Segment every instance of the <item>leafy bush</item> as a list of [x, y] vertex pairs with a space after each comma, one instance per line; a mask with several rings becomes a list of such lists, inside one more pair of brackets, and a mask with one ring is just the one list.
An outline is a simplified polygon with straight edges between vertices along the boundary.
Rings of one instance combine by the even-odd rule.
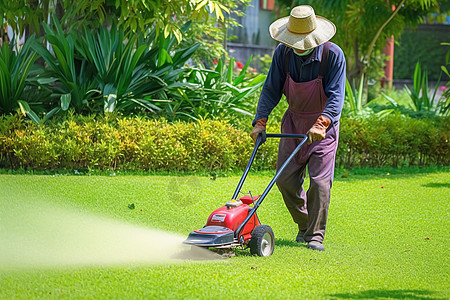
[[368, 167], [414, 165], [450, 165], [449, 155], [450, 151], [450, 118], [420, 119], [409, 118], [398, 114], [393, 114], [382, 118], [374, 115], [364, 119], [343, 119], [341, 127], [340, 140], [337, 157], [337, 164], [345, 167], [364, 166]]
[[32, 51], [31, 46], [34, 42], [34, 37], [31, 37], [20, 47], [14, 44], [3, 43], [0, 47], [0, 114], [5, 114], [16, 111], [20, 104], [27, 106], [24, 109], [28, 108], [27, 102], [23, 102], [23, 92], [29, 83], [27, 78], [31, 71], [34, 62], [37, 58], [37, 54]]
[[[200, 119], [195, 122], [179, 122], [170, 123], [165, 120], [150, 120], [140, 117], [123, 117], [112, 113], [101, 117], [68, 114], [63, 120], [55, 121], [51, 120], [44, 125], [25, 120], [19, 115], [0, 116], [0, 167], [13, 169], [22, 168], [37, 170], [59, 169], [172, 170], [186, 171], [243, 169], [246, 165], [253, 147], [248, 131], [236, 129], [226, 121]], [[450, 118], [434, 119], [412, 119], [397, 114], [382, 118], [373, 116], [365, 119], [341, 119], [340, 142], [336, 160], [338, 166], [349, 168], [361, 166], [365, 167], [419, 165], [450, 165], [450, 145], [449, 141]], [[276, 156], [278, 149], [278, 140], [270, 139], [262, 146], [254, 163], [255, 170], [274, 169], [276, 164]]]
[[[32, 106], [20, 107], [36, 123], [43, 123], [62, 110], [74, 109], [76, 113], [82, 114], [119, 112], [125, 115], [147, 115], [155, 118], [162, 117], [172, 120], [194, 120], [211, 115], [250, 115], [247, 98], [255, 94], [263, 83], [265, 76], [261, 75], [249, 77], [246, 73], [250, 61], [235, 75], [233, 58], [227, 64], [221, 59], [214, 70], [192, 67], [187, 64], [200, 46], [194, 43], [183, 48], [176, 45], [177, 40], [175, 36], [158, 35], [154, 29], [145, 36], [136, 35], [120, 26], [113, 26], [109, 29], [103, 27], [93, 30], [84, 29], [81, 33], [73, 31], [66, 33], [56, 17], [52, 15], [52, 24], [43, 24], [46, 39], [51, 46], [51, 51], [41, 43], [30, 42], [35, 52], [44, 59], [47, 67], [41, 68], [37, 76], [30, 79], [35, 85], [51, 94], [46, 100]], [[185, 31], [192, 25], [188, 23], [179, 29]], [[45, 117], [42, 121], [39, 115], [39, 111]], [[10, 108], [4, 113], [15, 111]]]
[[415, 70], [414, 75], [413, 89], [409, 89], [406, 85], [405, 88], [410, 96], [411, 102], [411, 106], [414, 111], [424, 111], [429, 112], [435, 114], [444, 115], [448, 115], [448, 108], [445, 107], [445, 98], [437, 99], [436, 95], [440, 82], [442, 72], [441, 72], [436, 84], [434, 90], [429, 90], [428, 81], [428, 71], [421, 72], [420, 62], [417, 62]]
[[112, 26], [110, 30], [102, 27], [94, 33], [85, 29], [83, 35], [77, 40], [78, 50], [84, 60], [92, 66], [95, 74], [94, 80], [97, 88], [103, 97], [103, 111], [108, 112], [119, 111], [125, 114], [129, 114], [143, 109], [151, 113], [155, 113], [161, 109], [152, 103], [152, 99], [158, 99], [167, 98], [167, 92], [173, 88], [185, 88], [185, 84], [180, 82], [182, 78], [181, 74], [187, 70], [183, 67], [199, 46], [198, 44], [191, 45], [185, 49], [171, 50], [176, 38], [164, 39], [162, 35], [157, 39], [154, 32], [146, 38], [138, 38], [138, 36], [126, 33], [120, 27]]
[[120, 27], [112, 26], [109, 30], [103, 27], [96, 30], [85, 30], [79, 34], [73, 32], [65, 33], [59, 21], [53, 16], [53, 26], [43, 24], [46, 33], [45, 37], [52, 47], [53, 53], [41, 44], [35, 44], [34, 48], [44, 59], [48, 66], [37, 81], [42, 85], [50, 84], [49, 88], [61, 101], [57, 105], [66, 110], [70, 107], [74, 108], [77, 113], [95, 113], [119, 111], [125, 114], [137, 113], [143, 109], [153, 113], [160, 109], [151, 103], [152, 99], [168, 98], [165, 94], [172, 88], [180, 88], [186, 84], [180, 82], [179, 75], [187, 70], [183, 67], [193, 54], [199, 45], [192, 45], [185, 49], [171, 51], [175, 38], [164, 39], [161, 34], [157, 40], [154, 32], [145, 38], [134, 35]]
[[61, 122], [50, 121], [44, 126], [25, 121], [16, 116], [2, 117], [0, 132], [2, 167], [39, 169], [92, 169], [161, 170], [184, 170], [188, 171], [205, 170], [225, 170], [244, 166], [246, 161], [241, 158], [247, 156], [252, 149], [250, 138], [226, 122], [207, 120], [200, 120], [195, 123], [176, 122], [171, 124], [164, 120], [149, 120], [142, 118], [126, 118], [113, 115], [97, 118], [90, 116], [75, 116], [71, 114]]
[[241, 115], [253, 116], [252, 110], [253, 106], [251, 101], [249, 101], [249, 97], [257, 93], [263, 84], [266, 76], [261, 74], [251, 78], [247, 77], [246, 72], [252, 58], [252, 56], [236, 75], [234, 68], [235, 61], [231, 58], [227, 65], [222, 59], [218, 60], [217, 66], [214, 70], [210, 70], [202, 68], [192, 68], [188, 73], [186, 80], [190, 85], [184, 92], [172, 96], [176, 100], [177, 106], [173, 106], [169, 103], [166, 109], [168, 109], [174, 117], [178, 114], [183, 116], [187, 119], [191, 119], [195, 120], [201, 117], [228, 115]]
[[43, 58], [48, 67], [40, 73], [37, 79], [38, 84], [48, 87], [57, 99], [56, 105], [50, 98], [46, 104], [51, 105], [50, 110], [60, 108], [66, 112], [72, 106], [78, 113], [93, 111], [89, 107], [97, 99], [101, 98], [97, 90], [95, 90], [95, 83], [93, 79], [94, 73], [86, 61], [81, 61], [77, 60], [78, 53], [76, 44], [77, 34], [75, 33], [66, 34], [55, 16], [52, 16], [53, 26], [44, 23], [42, 24], [46, 33], [45, 38], [51, 46], [52, 52], [42, 43], [35, 43], [33, 46], [34, 50]]

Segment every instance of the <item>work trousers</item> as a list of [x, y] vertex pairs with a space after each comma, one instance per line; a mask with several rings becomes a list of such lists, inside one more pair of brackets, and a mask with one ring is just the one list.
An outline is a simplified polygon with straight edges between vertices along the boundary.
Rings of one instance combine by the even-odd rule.
[[[305, 230], [304, 239], [307, 242], [314, 241], [323, 242], [324, 239], [330, 200], [330, 192], [333, 182], [336, 152], [338, 143], [339, 131], [339, 123], [331, 124], [324, 140], [314, 142], [310, 145], [304, 145], [295, 159], [290, 162], [284, 171], [277, 180], [277, 185], [283, 197], [285, 203], [294, 221], [298, 226], [298, 230]], [[278, 170], [292, 151], [292, 142], [287, 139], [280, 139], [279, 152], [277, 165]], [[305, 191], [303, 185], [306, 173], [308, 172], [310, 183], [307, 193]]]

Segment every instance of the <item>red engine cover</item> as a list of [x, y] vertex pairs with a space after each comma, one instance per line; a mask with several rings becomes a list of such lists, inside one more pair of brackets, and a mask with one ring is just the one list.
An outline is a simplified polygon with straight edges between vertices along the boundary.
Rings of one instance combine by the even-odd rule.
[[[209, 216], [206, 226], [222, 226], [230, 229], [234, 231], [238, 228], [247, 216], [251, 208], [247, 204], [243, 204], [236, 207], [230, 207], [224, 206], [217, 209]], [[240, 234], [245, 235], [251, 233], [254, 228], [260, 224], [256, 212], [251, 219], [247, 223], [244, 227]]]

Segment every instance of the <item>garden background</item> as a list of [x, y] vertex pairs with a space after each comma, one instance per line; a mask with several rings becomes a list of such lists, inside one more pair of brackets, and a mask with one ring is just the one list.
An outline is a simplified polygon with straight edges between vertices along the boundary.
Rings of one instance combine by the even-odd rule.
[[[98, 1], [94, 6], [83, 0], [73, 7], [66, 1], [25, 1], [12, 1], [2, 4], [3, 26], [9, 25], [9, 34], [2, 33], [0, 87], [0, 167], [8, 169], [49, 170], [135, 170], [218, 171], [242, 168], [252, 147], [248, 138], [259, 95], [270, 60], [266, 57], [252, 57], [246, 62], [235, 61], [226, 51], [226, 40], [234, 40], [230, 30], [239, 26], [234, 19], [242, 15], [249, 1], [184, 1], [185, 9], [169, 1], [145, 2], [137, 1]], [[335, 6], [316, 0], [316, 10], [336, 23], [339, 29], [333, 40], [341, 46], [346, 54], [348, 70], [345, 104], [341, 122], [341, 139], [337, 161], [338, 167], [347, 168], [361, 167], [449, 165], [449, 110], [448, 67], [450, 56], [446, 42], [439, 46], [447, 56], [432, 55], [440, 64], [430, 63], [430, 56], [419, 57], [412, 75], [413, 85], [391, 90], [382, 81], [386, 57], [383, 51], [387, 38], [394, 36], [400, 40], [406, 27], [413, 28], [425, 20], [429, 23], [441, 19], [449, 8], [445, 1], [401, 1], [394, 8], [385, 2], [340, 1]], [[276, 144], [268, 144], [261, 151], [258, 168], [273, 169]], [[268, 131], [277, 132], [286, 104], [284, 98], [270, 117]], [[290, 2], [279, 0], [273, 14], [288, 14]], [[430, 87], [429, 78], [433, 78], [434, 85]], [[411, 45], [410, 37], [403, 40]]]
[[[227, 42], [234, 40], [233, 29], [251, 1], [245, 0], [146, 1], [138, 0], [96, 1], [38, 0], [12, 0], [0, 2], [0, 169], [1, 198], [2, 220], [8, 220], [8, 211], [20, 217], [21, 203], [47, 203], [40, 211], [41, 216], [65, 206], [142, 226], [185, 234], [202, 225], [210, 211], [223, 204], [247, 162], [253, 147], [249, 134], [258, 99], [270, 62], [270, 57], [255, 56], [246, 61], [236, 61], [227, 50]], [[450, 92], [449, 88], [450, 40], [439, 44], [443, 55], [418, 56], [413, 65], [400, 70], [414, 80], [412, 84], [391, 89], [380, 80], [384, 75], [386, 39], [393, 37], [398, 43], [415, 41], [407, 33], [423, 23], [441, 22], [450, 12], [448, 1], [427, 0], [389, 1], [338, 0], [333, 1], [266, 1], [274, 4], [273, 19], [288, 14], [292, 5], [312, 3], [318, 15], [326, 16], [338, 26], [334, 40], [344, 51], [348, 65], [345, 103], [340, 126], [340, 142], [336, 160], [335, 214], [330, 216], [330, 251], [323, 255], [308, 252], [291, 241], [295, 233], [278, 194], [272, 191], [273, 202], [264, 203], [269, 209], [261, 214], [275, 229], [280, 253], [260, 262], [238, 250], [238, 257], [223, 266], [219, 263], [87, 268], [24, 271], [0, 267], [0, 297], [35, 298], [105, 297], [134, 298], [211, 298], [226, 294], [232, 297], [260, 298], [265, 296], [295, 299], [299, 294], [314, 298], [387, 298], [442, 299], [448, 297], [448, 190], [450, 155]], [[276, 163], [277, 141], [267, 141], [258, 152], [252, 182], [259, 189], [271, 178]], [[287, 105], [283, 98], [268, 120], [267, 132], [279, 132], [280, 122]], [[315, 277], [327, 282], [326, 287], [314, 286]], [[297, 287], [285, 286], [286, 277], [293, 279]], [[257, 291], [243, 284], [250, 278]], [[304, 281], [315, 287], [310, 290], [301, 285]], [[224, 272], [211, 271], [223, 268]]]

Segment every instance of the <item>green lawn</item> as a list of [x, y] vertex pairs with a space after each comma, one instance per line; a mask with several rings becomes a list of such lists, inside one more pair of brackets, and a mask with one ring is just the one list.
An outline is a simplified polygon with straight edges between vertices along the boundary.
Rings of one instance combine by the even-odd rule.
[[[297, 233], [278, 191], [274, 188], [258, 211], [262, 223], [270, 225], [275, 232], [276, 242], [274, 254], [267, 258], [250, 256], [249, 250], [238, 250], [235, 257], [224, 260], [198, 261], [194, 260], [158, 263], [53, 267], [26, 268], [0, 267], [0, 299], [72, 298], [81, 299], [260, 299], [348, 299], [448, 299], [450, 295], [449, 265], [450, 225], [450, 173], [437, 171], [428, 173], [405, 174], [351, 175], [346, 178], [337, 177], [333, 187], [324, 252], [311, 251], [293, 241]], [[219, 177], [215, 180], [198, 176], [79, 176], [0, 175], [0, 237], [15, 231], [4, 222], [12, 218], [5, 215], [9, 207], [20, 207], [17, 203], [31, 203], [42, 210], [38, 214], [43, 218], [62, 218], [61, 211], [70, 208], [87, 215], [93, 215], [143, 227], [168, 231], [184, 238], [193, 230], [202, 227], [211, 212], [229, 200], [240, 176]], [[251, 174], [243, 190], [256, 194], [261, 193], [271, 176]], [[40, 223], [40, 218], [34, 219], [31, 211], [24, 211], [23, 222]], [[109, 252], [115, 250], [108, 245]], [[134, 210], [128, 207], [134, 203]]]

